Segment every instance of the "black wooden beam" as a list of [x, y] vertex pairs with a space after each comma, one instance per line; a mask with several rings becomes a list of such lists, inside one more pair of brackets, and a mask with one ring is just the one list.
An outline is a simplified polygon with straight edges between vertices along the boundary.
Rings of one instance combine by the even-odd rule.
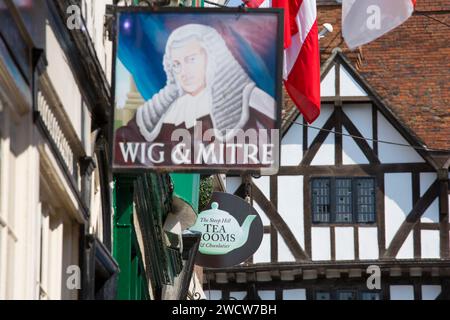
[[[320, 131], [316, 137], [313, 141], [310, 148], [308, 150], [304, 155], [301, 165], [309, 165], [312, 161], [320, 148], [330, 133], [326, 131]], [[335, 112], [333, 112], [333, 113], [324, 125], [322, 129], [329, 130], [333, 129], [333, 128], [335, 124]]]
[[440, 258], [450, 258], [449, 247], [449, 205], [448, 194], [449, 190], [448, 181], [448, 175], [447, 170], [441, 170], [444, 171], [439, 178], [439, 212], [440, 234]]
[[[420, 223], [416, 223], [413, 230], [414, 256], [414, 258], [420, 258], [421, 256], [421, 234]], [[412, 193], [413, 205], [416, 205], [420, 198], [420, 173], [413, 173], [412, 176]]]
[[305, 164], [298, 166], [282, 166], [279, 171], [278, 176], [295, 175], [304, 175], [327, 176], [346, 176], [350, 177], [373, 176], [386, 173], [417, 172], [436, 172], [429, 164], [423, 163], [405, 163], [403, 164], [366, 164], [344, 165], [339, 167], [332, 165], [323, 165], [317, 166]]
[[376, 216], [378, 229], [377, 227], [378, 242], [379, 256], [381, 258], [384, 256], [386, 248], [385, 221], [385, 198], [384, 200], [385, 194], [385, 188], [384, 173], [378, 173], [376, 179], [377, 183], [376, 188]]
[[[270, 228], [271, 250], [271, 261], [273, 262], [277, 262], [278, 260], [278, 234], [276, 229], [274, 225], [272, 223]], [[270, 179], [270, 199], [272, 203], [278, 212], [278, 177], [276, 176], [271, 176]]]

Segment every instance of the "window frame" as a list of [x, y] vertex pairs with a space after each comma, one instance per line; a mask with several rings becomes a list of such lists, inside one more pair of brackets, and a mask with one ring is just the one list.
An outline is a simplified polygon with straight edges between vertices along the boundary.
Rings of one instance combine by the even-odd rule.
[[[352, 286], [350, 287], [342, 287], [340, 286], [336, 288], [330, 288], [324, 287], [326, 288], [312, 289], [312, 296], [313, 300], [320, 301], [378, 301], [376, 300], [363, 300], [363, 296], [365, 293], [376, 294], [378, 295], [378, 300], [383, 300], [383, 290], [369, 290], [366, 288], [357, 286], [357, 287]], [[352, 293], [355, 299], [343, 300], [338, 299], [340, 293]], [[322, 294], [324, 293], [329, 295], [329, 299], [317, 299], [318, 294]]]
[[[316, 226], [321, 225], [335, 225], [339, 226], [348, 225], [363, 225], [365, 226], [377, 224], [377, 217], [379, 213], [377, 211], [377, 186], [378, 188], [377, 178], [373, 176], [314, 176], [310, 178], [309, 185], [310, 190], [309, 194], [311, 219], [311, 224]], [[358, 209], [358, 189], [357, 182], [360, 180], [369, 180], [373, 181], [373, 186], [374, 190], [373, 199], [374, 215], [372, 221], [360, 221], [360, 213]], [[328, 194], [329, 198], [329, 217], [328, 221], [319, 221], [315, 220], [315, 213], [314, 189], [313, 185], [315, 180], [328, 179], [329, 190]], [[351, 196], [350, 194], [351, 202], [351, 221], [339, 221], [336, 219], [338, 214], [337, 211], [337, 199], [336, 180], [340, 179], [351, 179]]]

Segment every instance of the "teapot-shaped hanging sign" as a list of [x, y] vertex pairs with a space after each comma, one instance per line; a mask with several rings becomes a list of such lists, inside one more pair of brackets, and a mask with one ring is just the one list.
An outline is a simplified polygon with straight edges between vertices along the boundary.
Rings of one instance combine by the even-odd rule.
[[215, 192], [212, 198], [212, 202], [209, 209], [201, 212], [198, 216], [195, 224], [189, 230], [194, 231], [201, 232], [202, 234], [199, 246], [199, 252], [196, 263], [203, 266], [210, 267], [225, 267], [235, 265], [244, 261], [257, 250], [262, 240], [263, 230], [261, 219], [255, 209], [242, 199], [236, 196], [225, 193]]
[[257, 216], [255, 215], [248, 215], [245, 219], [243, 224], [239, 225], [238, 220], [226, 211], [219, 209], [219, 204], [215, 202], [211, 204], [211, 209], [201, 212], [197, 219], [195, 225], [189, 229], [195, 231], [202, 232], [202, 239], [199, 250], [202, 254], [217, 255], [223, 255], [243, 246], [247, 242], [251, 224]]

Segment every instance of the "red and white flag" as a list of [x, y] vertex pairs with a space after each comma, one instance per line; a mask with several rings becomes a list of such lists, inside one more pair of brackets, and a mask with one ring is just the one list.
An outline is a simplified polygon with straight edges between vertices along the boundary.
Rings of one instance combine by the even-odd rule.
[[252, 8], [257, 8], [261, 6], [264, 1], [265, 0], [242, 0], [247, 7]]
[[[320, 114], [320, 57], [318, 36], [316, 0], [271, 0], [271, 7], [284, 8], [284, 14], [285, 18], [284, 25], [284, 64], [283, 77], [286, 90], [293, 101], [308, 123], [312, 123]], [[260, 7], [265, 7], [269, 1], [265, 0]]]
[[416, 0], [343, 0], [342, 11], [342, 28], [343, 36], [350, 50], [368, 43], [378, 38], [402, 24], [411, 16], [414, 11]]

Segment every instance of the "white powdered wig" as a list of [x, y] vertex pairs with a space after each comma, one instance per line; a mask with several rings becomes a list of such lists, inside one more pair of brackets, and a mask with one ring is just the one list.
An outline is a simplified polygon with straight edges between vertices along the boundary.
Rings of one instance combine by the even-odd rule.
[[232, 131], [242, 128], [248, 120], [249, 115], [248, 108], [248, 99], [249, 89], [253, 89], [255, 85], [231, 53], [221, 35], [213, 28], [205, 25], [195, 24], [188, 24], [178, 28], [172, 32], [167, 41], [163, 63], [167, 78], [167, 85], [137, 110], [136, 119], [140, 132], [149, 142], [154, 140], [160, 132], [164, 115], [175, 100], [186, 93], [177, 82], [172, 70], [172, 60], [170, 56], [172, 48], [180, 47], [190, 40], [195, 39], [199, 41], [207, 56], [206, 85], [212, 96], [212, 111], [211, 118], [215, 129], [218, 129], [222, 137], [217, 138], [224, 139], [233, 134]]

